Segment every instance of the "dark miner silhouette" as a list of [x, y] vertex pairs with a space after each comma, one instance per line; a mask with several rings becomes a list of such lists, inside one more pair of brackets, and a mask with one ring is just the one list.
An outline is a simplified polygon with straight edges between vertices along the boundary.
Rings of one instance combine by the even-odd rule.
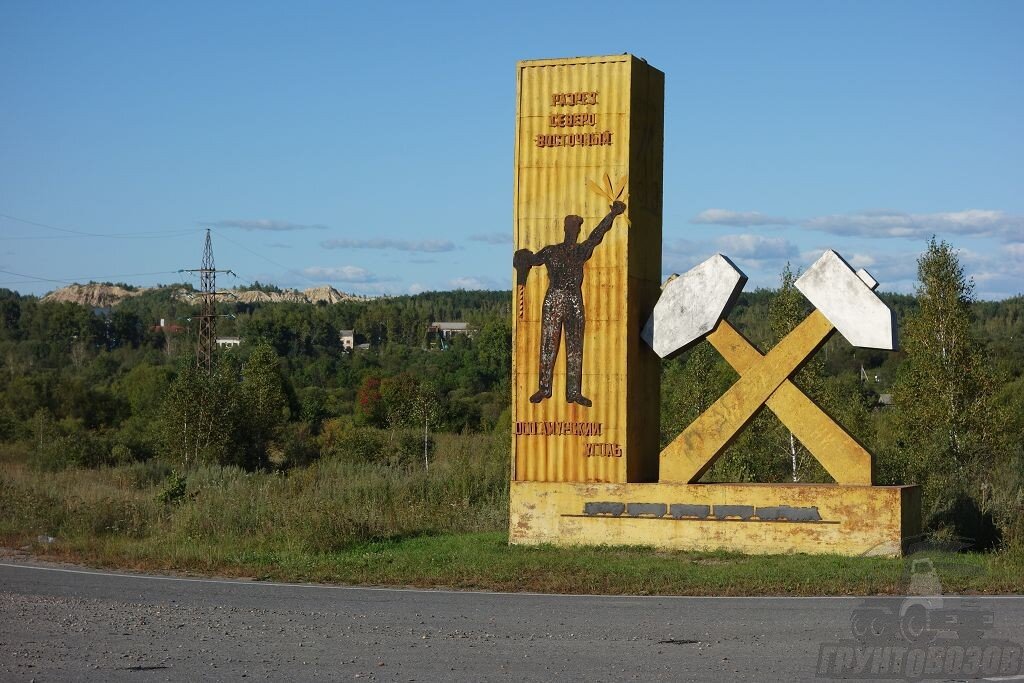
[[564, 238], [562, 242], [546, 246], [535, 253], [526, 248], [514, 252], [513, 264], [517, 271], [519, 284], [524, 286], [530, 270], [533, 266], [545, 265], [548, 271], [549, 285], [543, 301], [539, 383], [539, 390], [530, 397], [531, 403], [538, 403], [552, 395], [552, 375], [564, 328], [566, 344], [566, 401], [590, 408], [593, 402], [582, 394], [582, 378], [585, 322], [585, 309], [582, 292], [585, 263], [613, 226], [614, 219], [626, 210], [624, 202], [614, 201], [609, 213], [583, 242], [577, 243], [583, 220], [579, 215], [567, 215], [564, 220]]

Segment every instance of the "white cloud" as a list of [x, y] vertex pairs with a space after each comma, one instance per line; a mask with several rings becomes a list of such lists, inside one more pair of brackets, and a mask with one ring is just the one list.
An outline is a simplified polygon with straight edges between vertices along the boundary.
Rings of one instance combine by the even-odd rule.
[[263, 219], [252, 220], [244, 219], [230, 219], [207, 223], [202, 223], [201, 225], [208, 225], [218, 228], [235, 228], [250, 231], [272, 231], [276, 232], [314, 229], [319, 230], [326, 229], [326, 226], [318, 224], [299, 224], [286, 221]]
[[972, 209], [948, 212], [912, 213], [893, 210], [871, 210], [841, 214], [821, 215], [799, 220], [771, 216], [755, 211], [736, 211], [712, 208], [698, 213], [690, 222], [694, 224], [719, 225], [738, 227], [747, 227], [773, 225], [798, 225], [803, 228], [843, 236], [857, 236], [875, 238], [926, 239], [934, 234], [969, 236], [994, 236], [1009, 240], [1017, 240], [1024, 230], [1024, 216], [991, 209]]
[[454, 289], [477, 290], [499, 289], [500, 288], [493, 279], [485, 276], [464, 276], [457, 277], [449, 281], [448, 285]]
[[[967, 278], [973, 279], [976, 285], [975, 297], [986, 300], [997, 300], [1021, 294], [1024, 289], [1024, 281], [1020, 274], [1024, 268], [1024, 242], [1003, 244], [995, 254], [963, 248], [954, 250]], [[853, 268], [866, 268], [879, 283], [879, 291], [913, 294], [919, 284], [917, 277], [917, 261], [926, 248], [922, 242], [921, 248], [912, 250], [897, 250], [881, 248], [869, 254], [856, 251], [841, 254]], [[801, 252], [799, 259], [804, 268], [808, 267], [819, 258], [826, 247], [822, 246]]]
[[788, 259], [798, 254], [798, 250], [796, 246], [784, 238], [750, 234], [732, 234], [718, 237], [714, 241], [715, 245], [727, 256], [737, 259], [755, 261]]
[[455, 250], [455, 245], [449, 240], [404, 240], [387, 238], [355, 239], [342, 238], [328, 240], [321, 242], [321, 246], [326, 249], [388, 249], [412, 252], [445, 252]]
[[699, 243], [684, 239], [678, 239], [669, 243], [665, 243], [663, 247], [663, 252], [674, 254], [691, 254], [700, 251], [708, 247], [705, 243]]
[[[975, 281], [977, 299], [996, 300], [1023, 294], [1024, 285], [1024, 216], [997, 210], [972, 209], [954, 212], [912, 213], [887, 210], [827, 215], [792, 221], [792, 225], [850, 238], [909, 240], [904, 248], [893, 248], [899, 243], [881, 242], [867, 243], [854, 239], [808, 245], [805, 236], [795, 243], [783, 238], [760, 234], [723, 235], [709, 240], [666, 240], [663, 247], [664, 273], [684, 272], [717, 251], [733, 259], [750, 278], [748, 289], [760, 286], [776, 287], [781, 266], [788, 260], [795, 270], [804, 270], [817, 260], [826, 248], [836, 248], [852, 267], [867, 269], [880, 283], [880, 291], [913, 293], [917, 284], [917, 261], [925, 248], [925, 241], [934, 234], [941, 238], [972, 237], [974, 249], [957, 248], [957, 253], [966, 275]], [[741, 222], [741, 217], [751, 215], [718, 210], [707, 222]]]
[[957, 212], [939, 212], [914, 214], [888, 210], [865, 211], [847, 214], [837, 214], [814, 217], [801, 222], [801, 227], [837, 235], [882, 238], [926, 239], [934, 234], [1015, 237], [1024, 229], [1024, 216], [1019, 216], [996, 210], [971, 209]]
[[712, 208], [701, 212], [691, 219], [689, 223], [698, 224], [723, 225], [734, 227], [745, 227], [767, 225], [787, 225], [792, 223], [791, 219], [770, 216], [754, 211], [746, 212]]
[[467, 239], [474, 241], [497, 245], [506, 244], [510, 244], [512, 241], [512, 235], [507, 232], [493, 232], [491, 233], [482, 233], [470, 235]]
[[420, 283], [412, 283], [408, 288], [408, 292], [411, 294], [418, 294], [426, 291], [426, 287]]
[[316, 280], [323, 280], [333, 282], [356, 283], [367, 283], [378, 282], [384, 279], [363, 268], [358, 266], [347, 265], [335, 267], [325, 267], [313, 266], [305, 268], [302, 272], [305, 277]]
[[720, 250], [710, 242], [704, 241], [695, 241], [684, 239], [677, 239], [663, 244], [663, 268], [665, 276], [672, 273], [680, 274], [687, 271]]
[[375, 296], [399, 296], [406, 293], [399, 283], [393, 282], [377, 282], [375, 283], [360, 283], [356, 288], [360, 294]]
[[1011, 242], [1004, 245], [1001, 251], [1007, 257], [1013, 260], [1018, 264], [1024, 263], [1024, 242]]
[[997, 300], [1024, 294], [1024, 278], [1020, 275], [1024, 268], [1024, 242], [1014, 241], [1001, 246], [995, 253], [984, 253], [966, 249], [957, 249], [957, 254], [967, 277], [973, 279], [976, 285], [975, 294], [976, 298], [988, 300]]
[[[869, 269], [877, 264], [879, 259], [874, 255], [855, 252], [848, 255], [844, 255], [843, 257], [851, 267]], [[809, 255], [813, 258], [820, 257], [820, 253], [814, 252]]]
[[[916, 263], [921, 251], [897, 251], [890, 249], [879, 248], [876, 252], [868, 253], [855, 251], [847, 252], [836, 249], [853, 269], [865, 268], [879, 283], [878, 291], [912, 292], [916, 276]], [[799, 258], [801, 270], [805, 270], [821, 257], [824, 251], [830, 247], [822, 246], [801, 252]]]

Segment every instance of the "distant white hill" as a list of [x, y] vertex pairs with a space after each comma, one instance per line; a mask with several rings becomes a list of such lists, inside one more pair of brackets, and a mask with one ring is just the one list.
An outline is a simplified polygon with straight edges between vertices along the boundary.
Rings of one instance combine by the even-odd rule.
[[[43, 297], [43, 301], [69, 302], [91, 307], [108, 308], [117, 305], [125, 300], [159, 288], [135, 288], [129, 289], [119, 285], [91, 283], [87, 284], [72, 284], [49, 293]], [[371, 297], [341, 292], [330, 286], [324, 285], [303, 290], [285, 289], [279, 292], [267, 292], [259, 290], [231, 290], [235, 301], [243, 303], [297, 303], [316, 304], [321, 303], [334, 304], [347, 301], [368, 301]], [[174, 298], [188, 302], [196, 302], [199, 298], [199, 292], [179, 288], [174, 294]], [[231, 300], [230, 296], [222, 300]]]

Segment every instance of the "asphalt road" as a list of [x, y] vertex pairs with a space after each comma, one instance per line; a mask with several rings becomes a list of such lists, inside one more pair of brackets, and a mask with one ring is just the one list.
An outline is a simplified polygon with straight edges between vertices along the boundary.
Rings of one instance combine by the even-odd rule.
[[[43, 566], [19, 559], [0, 563], [0, 681], [365, 680], [400, 681], [616, 681], [821, 680], [855, 659], [837, 660], [852, 642], [851, 614], [863, 601], [857, 598], [691, 598], [572, 596], [357, 588], [117, 574], [65, 567]], [[996, 617], [987, 637], [993, 642], [1024, 641], [1024, 597], [980, 600]], [[1018, 677], [1015, 663], [1007, 659], [1003, 670], [937, 678]], [[885, 679], [862, 668], [859, 678]]]

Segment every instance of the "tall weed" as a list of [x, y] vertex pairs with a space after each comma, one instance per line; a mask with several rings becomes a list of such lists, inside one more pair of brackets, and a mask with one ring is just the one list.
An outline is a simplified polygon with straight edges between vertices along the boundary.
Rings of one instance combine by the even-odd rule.
[[508, 440], [503, 431], [497, 436], [442, 434], [428, 442], [429, 469], [423, 465], [422, 435], [400, 434], [369, 428], [356, 428], [336, 445], [338, 451], [309, 465], [276, 472], [249, 472], [234, 466], [201, 465], [179, 475], [158, 460], [100, 469], [71, 468], [48, 472], [20, 463], [0, 462], [0, 533], [10, 536], [40, 534], [79, 540], [111, 535], [147, 537], [182, 546], [201, 542], [233, 547], [325, 552], [368, 541], [394, 539], [425, 534], [503, 530], [508, 522]]

